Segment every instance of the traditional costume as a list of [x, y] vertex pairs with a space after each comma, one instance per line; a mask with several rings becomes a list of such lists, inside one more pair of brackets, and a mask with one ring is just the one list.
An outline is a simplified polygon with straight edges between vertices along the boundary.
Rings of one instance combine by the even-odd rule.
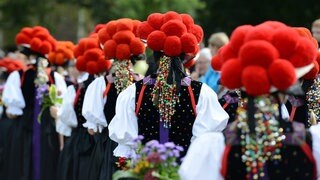
[[98, 32], [99, 41], [104, 51], [105, 58], [113, 60], [112, 68], [107, 76], [102, 76], [94, 80], [89, 86], [86, 92], [82, 110], [82, 114], [87, 121], [82, 125], [97, 134], [94, 135], [95, 141], [95, 147], [94, 147], [89, 167], [89, 174], [88, 178], [96, 180], [99, 179], [112, 179], [112, 174], [117, 168], [116, 164], [117, 160], [113, 155], [113, 151], [117, 144], [108, 137], [109, 132], [107, 127], [115, 113], [115, 107], [118, 94], [134, 82], [140, 79], [140, 77], [133, 73], [130, 68], [131, 64], [130, 59], [133, 57], [144, 53], [145, 47], [143, 43], [136, 37], [135, 30], [140, 22], [136, 20], [126, 19], [120, 19], [118, 20], [110, 21], [103, 27]]
[[183, 61], [188, 54], [194, 55], [198, 52], [199, 48], [198, 44], [201, 42], [203, 34], [201, 27], [194, 24], [192, 17], [187, 14], [181, 14], [171, 11], [164, 14], [156, 13], [149, 15], [148, 20], [142, 23], [138, 28], [138, 33], [141, 39], [146, 40], [148, 47], [154, 51], [155, 58], [159, 64], [158, 74], [154, 74], [143, 79], [130, 86], [119, 95], [116, 107], [116, 114], [109, 125], [109, 134], [110, 138], [119, 144], [114, 153], [115, 156], [127, 157], [133, 153], [130, 145], [132, 141], [140, 135], [144, 136], [144, 142], [156, 139], [162, 143], [170, 141], [178, 145], [183, 146], [186, 151], [191, 141], [204, 133], [216, 131], [220, 132], [226, 127], [228, 116], [226, 112], [221, 107], [213, 90], [206, 85], [193, 80], [185, 75], [182, 65]]
[[57, 176], [57, 180], [84, 180], [89, 179], [90, 161], [94, 146], [95, 145], [93, 137], [88, 133], [86, 128], [82, 126], [85, 122], [85, 119], [82, 115], [82, 109], [84, 102], [84, 97], [89, 84], [95, 79], [95, 75], [106, 72], [111, 65], [111, 61], [105, 59], [99, 44], [97, 35], [91, 35], [91, 37], [81, 39], [75, 48], [74, 53], [77, 59], [76, 63], [76, 67], [80, 72], [77, 84], [69, 86], [67, 92], [64, 97], [62, 106], [59, 108], [58, 112], [57, 131], [67, 137], [66, 138], [63, 149], [60, 155]]
[[26, 71], [16, 71], [11, 73], [4, 88], [3, 99], [4, 103], [7, 107], [6, 111], [9, 115], [17, 117], [10, 129], [8, 137], [10, 138], [8, 145], [6, 179], [31, 179], [35, 180], [46, 179], [46, 180], [55, 179], [56, 168], [59, 152], [59, 148], [58, 135], [55, 130], [55, 121], [50, 114], [49, 109], [43, 100], [49, 97], [47, 88], [51, 85], [55, 85], [58, 91], [54, 94], [63, 94], [66, 90], [66, 85], [62, 76], [57, 73], [46, 68], [47, 64], [45, 57], [50, 51], [55, 49], [55, 41], [46, 28], [38, 26], [32, 28], [28, 27], [21, 30], [16, 37], [16, 44], [23, 49], [21, 52], [28, 56], [31, 63]]
[[304, 124], [296, 122], [290, 122], [288, 114], [284, 115], [280, 108], [286, 99], [284, 93], [299, 93], [296, 84], [298, 79], [312, 69], [312, 62], [315, 58], [316, 50], [310, 40], [299, 36], [295, 30], [279, 22], [266, 22], [256, 26], [243, 25], [233, 31], [230, 42], [223, 50], [221, 80], [222, 85], [230, 89], [241, 89], [246, 96], [242, 100], [242, 106], [238, 107], [235, 121], [228, 125], [224, 133], [208, 133], [197, 139], [192, 144], [180, 168], [179, 172], [181, 179], [186, 180], [198, 178], [206, 180], [213, 179], [319, 179], [320, 151], [319, 146], [320, 135], [319, 131], [320, 126], [311, 127], [309, 131], [305, 128]]

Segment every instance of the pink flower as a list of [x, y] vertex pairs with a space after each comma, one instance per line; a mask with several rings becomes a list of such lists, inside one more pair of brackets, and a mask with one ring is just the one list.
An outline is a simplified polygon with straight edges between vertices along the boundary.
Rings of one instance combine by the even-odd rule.
[[160, 155], [156, 152], [154, 152], [147, 157], [147, 162], [148, 160], [151, 164], [152, 163], [156, 164], [161, 162]]

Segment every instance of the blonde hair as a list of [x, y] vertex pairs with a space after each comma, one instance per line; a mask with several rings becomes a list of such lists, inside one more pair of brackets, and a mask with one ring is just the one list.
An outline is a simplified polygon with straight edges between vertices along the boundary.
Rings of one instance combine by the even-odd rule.
[[227, 35], [225, 34], [227, 33], [221, 32], [217, 33], [215, 33], [210, 36], [209, 41], [208, 39], [209, 46], [215, 46], [219, 49], [220, 48], [229, 42], [229, 39]]
[[312, 24], [312, 29], [315, 28], [320, 28], [320, 18], [318, 19], [316, 19]]

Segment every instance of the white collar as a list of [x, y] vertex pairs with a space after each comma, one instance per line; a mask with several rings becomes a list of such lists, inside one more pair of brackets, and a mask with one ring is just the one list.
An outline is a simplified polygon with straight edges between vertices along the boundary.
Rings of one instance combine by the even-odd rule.
[[86, 72], [84, 73], [79, 75], [77, 79], [77, 83], [82, 83], [88, 79], [89, 75], [90, 74]]

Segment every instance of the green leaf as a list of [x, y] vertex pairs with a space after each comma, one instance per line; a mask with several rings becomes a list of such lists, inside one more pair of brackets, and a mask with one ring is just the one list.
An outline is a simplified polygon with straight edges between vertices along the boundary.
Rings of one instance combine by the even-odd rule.
[[57, 98], [57, 90], [55, 85], [51, 85], [49, 89], [49, 96], [52, 102], [56, 102], [55, 101]]
[[114, 180], [118, 180], [124, 178], [130, 178], [137, 179], [141, 179], [141, 177], [129, 171], [124, 171], [120, 170], [122, 171], [117, 171], [113, 174], [112, 179]]

